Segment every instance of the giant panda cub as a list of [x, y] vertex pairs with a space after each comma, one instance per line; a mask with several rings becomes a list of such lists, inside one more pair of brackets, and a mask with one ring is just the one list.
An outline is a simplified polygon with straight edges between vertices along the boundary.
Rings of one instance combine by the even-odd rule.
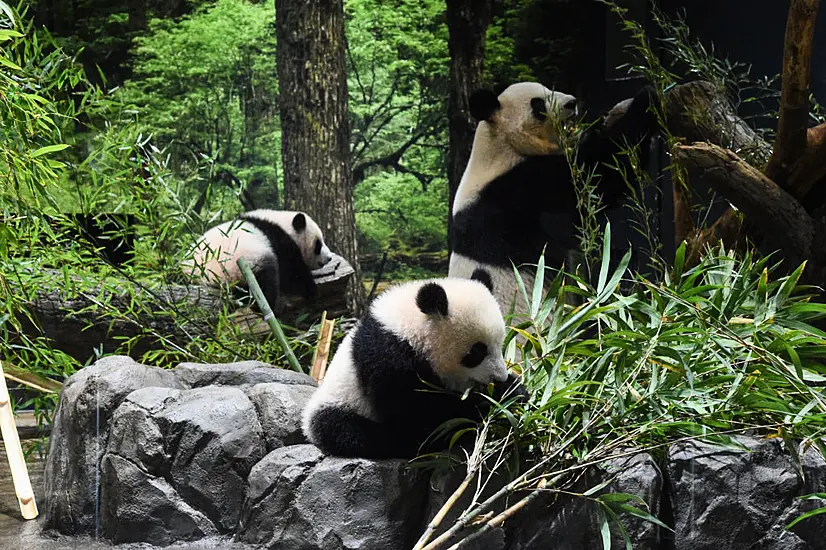
[[237, 264], [238, 258], [245, 258], [249, 263], [270, 306], [278, 310], [282, 296], [301, 296], [309, 300], [315, 298], [317, 290], [311, 270], [322, 267], [333, 257], [325, 243], [319, 226], [305, 213], [300, 212], [259, 209], [244, 213], [235, 220], [224, 223], [210, 229], [200, 238], [193, 252], [193, 258], [185, 264], [185, 271], [206, 284], [215, 285], [226, 283], [244, 285], [244, 278]]
[[327, 455], [369, 458], [413, 458], [436, 428], [452, 418], [480, 419], [486, 399], [477, 393], [463, 400], [460, 393], [472, 387], [494, 382], [494, 396], [500, 398], [512, 391], [524, 396], [524, 391], [509, 373], [502, 354], [505, 326], [499, 307], [485, 283], [489, 283], [489, 277], [479, 270], [472, 279], [435, 279], [405, 283], [387, 290], [374, 301], [356, 326], [341, 343], [320, 386], [304, 410], [303, 429], [307, 438]]
[[[558, 129], [576, 116], [577, 100], [573, 96], [549, 89], [537, 83], [518, 83], [512, 85], [497, 97], [491, 90], [478, 90], [470, 97], [470, 111], [478, 124], [469, 161], [458, 188], [452, 212], [451, 251], [449, 277], [468, 277], [480, 267], [491, 274], [495, 295], [503, 311], [525, 311], [523, 300], [516, 300], [517, 287], [512, 265], [535, 264], [544, 250], [547, 265], [561, 267], [569, 251], [576, 248], [579, 219], [576, 194], [570, 169], [559, 140]], [[620, 174], [600, 163], [612, 163], [625, 142], [636, 143], [646, 138], [655, 124], [654, 116], [649, 110], [651, 89], [645, 88], [607, 122], [593, 125], [579, 137], [576, 161], [599, 174], [598, 191], [606, 205], [614, 205], [624, 192], [626, 185]], [[528, 289], [532, 286], [532, 272], [520, 270]]]

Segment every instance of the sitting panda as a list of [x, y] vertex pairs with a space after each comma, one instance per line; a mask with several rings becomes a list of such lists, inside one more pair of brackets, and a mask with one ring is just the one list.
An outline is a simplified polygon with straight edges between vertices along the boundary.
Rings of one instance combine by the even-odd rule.
[[205, 284], [218, 285], [225, 283], [245, 285], [243, 276], [237, 264], [238, 258], [245, 258], [249, 263], [270, 306], [277, 311], [282, 296], [301, 296], [309, 300], [314, 299], [317, 293], [316, 285], [311, 271], [321, 267], [331, 260], [332, 255], [325, 243], [319, 226], [305, 213], [300, 212], [259, 209], [244, 213], [235, 220], [221, 224], [208, 230], [200, 239], [193, 252], [193, 258], [185, 263], [185, 271]]
[[[560, 268], [569, 251], [577, 248], [577, 229], [579, 222], [577, 199], [571, 172], [557, 133], [559, 127], [576, 116], [577, 101], [573, 96], [550, 90], [537, 83], [519, 83], [509, 86], [498, 98], [491, 90], [479, 90], [470, 97], [470, 114], [479, 121], [469, 161], [458, 188], [452, 212], [451, 245], [449, 276], [467, 278], [479, 267], [491, 273], [494, 294], [505, 313], [512, 310], [517, 290], [512, 265], [535, 264], [544, 250], [546, 264]], [[648, 108], [651, 102], [650, 88], [645, 88], [605, 123], [592, 126], [581, 135], [577, 147], [577, 161], [590, 169], [601, 163], [612, 163], [625, 141], [632, 144], [645, 140], [656, 126], [656, 120]], [[616, 170], [599, 166], [598, 192], [606, 205], [614, 205], [626, 189], [625, 182]], [[520, 270], [528, 289], [532, 288], [533, 276], [529, 271]], [[525, 312], [523, 300], [516, 300], [516, 311]]]
[[308, 439], [328, 455], [368, 458], [413, 458], [435, 429], [454, 417], [479, 420], [487, 400], [476, 393], [463, 400], [460, 392], [475, 386], [495, 382], [495, 396], [503, 397], [508, 389], [525, 394], [507, 368], [502, 354], [505, 326], [499, 307], [483, 281], [490, 280], [480, 270], [472, 279], [435, 279], [405, 283], [387, 290], [374, 301], [356, 326], [341, 343], [320, 386], [306, 406], [303, 418], [303, 430]]

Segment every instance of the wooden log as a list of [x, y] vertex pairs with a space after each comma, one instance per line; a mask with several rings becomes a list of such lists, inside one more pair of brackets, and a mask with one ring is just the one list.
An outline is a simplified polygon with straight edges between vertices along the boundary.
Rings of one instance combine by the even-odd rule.
[[[111, 353], [121, 346], [124, 339], [135, 338], [130, 354], [135, 357], [163, 345], [167, 348], [184, 345], [196, 338], [213, 338], [215, 330], [215, 318], [226, 307], [226, 301], [218, 289], [194, 285], [166, 285], [161, 288], [140, 288], [130, 291], [125, 283], [102, 286], [81, 293], [74, 284], [71, 288], [54, 288], [36, 292], [29, 304], [29, 310], [36, 322], [36, 326], [21, 318], [26, 333], [51, 339], [54, 346], [83, 363], [100, 347], [104, 353]], [[313, 273], [318, 287], [318, 298], [314, 304], [306, 304], [300, 299], [288, 299], [278, 317], [286, 324], [294, 324], [301, 317], [311, 320], [317, 319], [325, 309], [335, 316], [348, 315], [346, 292], [347, 282], [355, 272], [348, 262], [339, 256], [335, 256], [327, 265]], [[242, 308], [233, 313], [233, 320], [253, 337], [267, 337], [269, 329], [259, 313], [248, 308]], [[62, 281], [62, 274], [55, 271], [55, 281]]]
[[672, 151], [675, 159], [688, 173], [690, 178], [703, 178], [747, 216], [761, 219], [762, 228], [767, 238], [774, 242], [786, 259], [796, 263], [811, 257], [815, 235], [815, 223], [798, 201], [755, 168], [730, 151], [709, 143], [696, 143], [692, 145], [676, 145]]
[[740, 157], [750, 161], [755, 167], [762, 167], [771, 154], [772, 147], [742, 119], [737, 114], [731, 102], [723, 91], [706, 81], [696, 81], [676, 86], [665, 95], [666, 119], [669, 132], [673, 135], [683, 138], [688, 142], [708, 142], [733, 151]]
[[820, 0], [791, 0], [786, 26], [779, 119], [773, 152], [765, 171], [766, 175], [779, 185], [785, 187], [789, 176], [795, 165], [803, 155], [807, 144], [807, 135], [812, 52], [815, 24]]

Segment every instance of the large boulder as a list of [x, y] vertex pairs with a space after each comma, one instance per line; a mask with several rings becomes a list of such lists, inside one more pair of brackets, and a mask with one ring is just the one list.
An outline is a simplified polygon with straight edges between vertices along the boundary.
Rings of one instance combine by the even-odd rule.
[[101, 511], [104, 521], [104, 533], [115, 542], [142, 541], [158, 544], [170, 544], [178, 540], [192, 540], [217, 532], [226, 533], [235, 531], [250, 469], [265, 455], [264, 436], [254, 405], [244, 393], [235, 387], [210, 386], [185, 391], [151, 388], [132, 392], [113, 416], [109, 443], [104, 460]]
[[272, 549], [307, 550], [377, 550], [410, 548], [418, 535], [428, 487], [426, 477], [408, 468], [405, 460], [378, 461], [324, 457], [315, 446], [300, 445], [275, 449], [254, 467], [249, 476], [249, 488], [239, 528], [239, 538], [243, 541], [262, 545]]
[[307, 442], [301, 426], [303, 410], [315, 390], [314, 387], [302, 385], [288, 385], [281, 383], [262, 383], [254, 386], [248, 390], [247, 394], [254, 404], [261, 422], [268, 452], [283, 446], [295, 445]]
[[316, 382], [309, 376], [305, 374], [278, 368], [263, 362], [251, 360], [233, 363], [206, 364], [185, 362], [178, 365], [174, 370], [176, 376], [180, 382], [189, 388], [194, 388], [214, 385], [229, 386], [249, 386], [262, 383], [278, 383], [288, 385], [318, 386]]
[[[561, 550], [586, 550], [602, 547], [602, 539], [599, 527], [597, 504], [585, 498], [563, 494], [559, 495], [550, 494], [535, 500], [507, 526], [508, 549], [526, 550], [540, 548], [553, 548]], [[656, 517], [660, 508], [663, 480], [660, 471], [652, 457], [645, 452], [624, 457], [609, 460], [585, 476], [577, 490], [583, 491], [611, 480], [603, 492], [628, 493], [639, 497], [645, 504], [638, 501], [631, 503], [638, 508], [647, 509]], [[660, 533], [655, 525], [627, 514], [620, 514], [619, 518], [633, 543], [634, 550], [661, 549]], [[625, 548], [624, 539], [615, 524], [612, 528], [612, 548], [618, 549]]]
[[172, 388], [182, 387], [172, 372], [139, 364], [127, 356], [114, 356], [104, 358], [74, 374], [64, 385], [53, 422], [44, 479], [45, 500], [41, 508], [46, 526], [66, 534], [93, 533], [95, 525], [98, 466], [108, 443], [109, 421], [116, 408], [134, 390], [152, 386]]
[[826, 548], [823, 535], [826, 530], [826, 515], [802, 521], [791, 531], [785, 529], [786, 524], [805, 511], [818, 506], [817, 502], [801, 501], [795, 497], [826, 490], [826, 463], [813, 451], [805, 453], [801, 462], [802, 469], [798, 469], [794, 459], [784, 450], [780, 440], [760, 440], [744, 437], [739, 439], [744, 449], [720, 447], [697, 441], [674, 444], [669, 450], [667, 467], [670, 483], [671, 505], [675, 522], [675, 549], [750, 549], [773, 550]]

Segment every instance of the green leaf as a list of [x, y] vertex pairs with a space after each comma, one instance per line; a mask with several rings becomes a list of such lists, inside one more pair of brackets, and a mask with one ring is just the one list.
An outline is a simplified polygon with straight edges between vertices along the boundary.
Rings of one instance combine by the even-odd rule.
[[35, 158], [44, 155], [60, 151], [65, 149], [70, 146], [67, 144], [56, 144], [39, 148], [30, 154], [30, 158]]
[[800, 515], [791, 522], [786, 525], [786, 529], [790, 529], [802, 521], [821, 514], [826, 514], [826, 506], [825, 506], [810, 511]]
[[611, 550], [611, 538], [610, 525], [605, 510], [601, 507], [597, 507], [597, 513], [598, 521], [603, 547], [604, 550]]

